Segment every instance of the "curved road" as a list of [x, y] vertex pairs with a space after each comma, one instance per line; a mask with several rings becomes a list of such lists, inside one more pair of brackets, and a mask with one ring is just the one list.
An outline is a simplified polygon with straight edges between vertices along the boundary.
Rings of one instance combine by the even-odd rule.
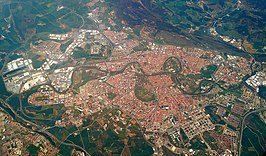
[[239, 148], [238, 150], [239, 156], [241, 156], [242, 142], [243, 131], [244, 129], [245, 123], [245, 119], [250, 115], [254, 113], [255, 113], [266, 110], [265, 106], [264, 108], [262, 108], [255, 110], [252, 111], [247, 113], [247, 114], [244, 115], [241, 125], [240, 133]]
[[90, 155], [84, 148], [79, 146], [75, 144], [67, 143], [63, 141], [61, 141], [48, 131], [46, 130], [42, 127], [30, 121], [25, 119], [16, 113], [13, 109], [7, 102], [0, 98], [0, 103], [4, 104], [2, 105], [9, 108], [16, 117], [20, 119], [26, 123], [31, 125], [37, 127], [38, 130], [35, 131], [37, 131], [45, 134], [52, 138], [57, 142], [63, 145], [77, 147], [75, 148], [79, 149], [85, 153], [86, 153], [86, 155], [90, 156]]

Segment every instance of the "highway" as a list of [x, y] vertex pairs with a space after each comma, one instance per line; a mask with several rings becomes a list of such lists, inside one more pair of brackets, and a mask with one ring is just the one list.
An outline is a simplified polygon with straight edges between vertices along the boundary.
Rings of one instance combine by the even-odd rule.
[[239, 147], [238, 152], [239, 156], [241, 155], [242, 143], [243, 129], [244, 131], [245, 121], [246, 117], [247, 117], [252, 114], [255, 113], [266, 110], [265, 106], [264, 108], [260, 108], [247, 113], [248, 114], [245, 114], [242, 121], [240, 130], [239, 143]]
[[55, 141], [59, 143], [60, 144], [68, 146], [72, 146], [82, 151], [87, 155], [90, 156], [90, 154], [82, 147], [72, 143], [67, 143], [64, 141], [62, 141], [57, 138], [52, 134], [48, 131], [42, 127], [30, 121], [25, 119], [15, 112], [11, 106], [5, 101], [1, 98], [0, 99], [0, 103], [4, 104], [2, 105], [10, 109], [13, 114], [18, 118], [22, 120], [24, 122], [31, 125], [32, 126], [36, 127], [38, 129], [36, 130], [35, 131], [43, 133], [47, 135]]

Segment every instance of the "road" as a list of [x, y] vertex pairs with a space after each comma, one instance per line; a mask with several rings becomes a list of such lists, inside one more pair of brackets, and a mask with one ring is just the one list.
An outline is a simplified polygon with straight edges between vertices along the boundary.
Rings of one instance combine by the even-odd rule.
[[3, 105], [3, 106], [8, 107], [15, 116], [20, 119], [24, 122], [31, 125], [32, 126], [36, 127], [38, 129], [36, 130], [35, 131], [43, 133], [47, 135], [55, 141], [63, 145], [70, 146], [74, 147], [82, 151], [87, 155], [90, 156], [90, 154], [82, 147], [72, 143], [67, 143], [64, 141], [62, 141], [57, 138], [52, 134], [48, 131], [42, 127], [30, 121], [25, 119], [15, 112], [13, 109], [7, 102], [0, 98], [0, 103], [4, 104]]
[[241, 125], [240, 133], [239, 140], [239, 147], [238, 152], [239, 156], [241, 155], [242, 144], [242, 140], [243, 132], [245, 124], [245, 119], [250, 115], [254, 113], [255, 113], [266, 110], [266, 108], [261, 108], [257, 109], [247, 113], [247, 114], [244, 115]]

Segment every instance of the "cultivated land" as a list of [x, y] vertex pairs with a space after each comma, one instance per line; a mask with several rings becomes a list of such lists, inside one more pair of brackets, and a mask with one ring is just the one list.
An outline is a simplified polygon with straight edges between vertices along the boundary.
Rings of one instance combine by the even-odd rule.
[[[241, 54], [198, 46], [191, 44], [186, 45], [183, 39], [176, 38], [176, 32], [160, 31], [148, 24], [140, 24], [133, 26], [126, 20], [122, 20], [113, 4], [108, 1], [94, 0], [90, 1], [50, 0], [36, 1], [22, 1], [11, 0], [7, 2], [0, 2], [0, 15], [4, 17], [0, 22], [2, 28], [0, 42], [1, 53], [0, 106], [0, 155], [114, 155], [181, 155], [261, 155], [266, 149], [265, 135], [266, 111], [265, 90], [260, 89], [266, 85], [266, 73], [265, 62], [259, 62], [247, 51]], [[240, 9], [242, 5], [237, 1], [224, 4], [225, 11]], [[174, 14], [178, 11], [171, 9], [172, 3], [165, 1], [155, 1]], [[196, 7], [204, 7], [205, 12], [212, 5], [198, 2]], [[141, 6], [145, 9], [150, 9], [148, 5], [139, 1], [133, 1]], [[250, 43], [246, 40], [244, 46], [252, 50]], [[183, 21], [190, 23], [197, 22], [195, 18]], [[204, 27], [190, 29], [191, 33]], [[195, 9], [195, 4], [185, 4]], [[233, 3], [235, 8], [228, 8]], [[214, 36], [217, 29], [212, 30]], [[171, 21], [171, 16], [166, 19]], [[188, 10], [184, 11], [190, 15]]]

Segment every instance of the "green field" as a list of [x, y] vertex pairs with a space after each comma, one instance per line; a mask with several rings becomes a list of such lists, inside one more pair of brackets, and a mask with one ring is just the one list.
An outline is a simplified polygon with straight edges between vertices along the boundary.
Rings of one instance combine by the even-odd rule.
[[148, 102], [156, 100], [156, 95], [152, 92], [148, 90], [143, 87], [139, 86], [135, 86], [134, 91], [136, 97], [140, 100], [144, 102]]
[[203, 77], [207, 78], [211, 78], [214, 73], [217, 69], [218, 67], [215, 65], [208, 65], [205, 69], [201, 69], [201, 73]]
[[266, 150], [264, 145], [266, 144], [266, 134], [264, 133], [266, 130], [266, 124], [262, 121], [258, 115], [259, 114], [253, 114], [249, 116], [245, 120], [248, 127], [244, 129], [243, 133], [242, 144], [242, 154], [243, 156], [254, 155], [262, 155], [265, 151]]

